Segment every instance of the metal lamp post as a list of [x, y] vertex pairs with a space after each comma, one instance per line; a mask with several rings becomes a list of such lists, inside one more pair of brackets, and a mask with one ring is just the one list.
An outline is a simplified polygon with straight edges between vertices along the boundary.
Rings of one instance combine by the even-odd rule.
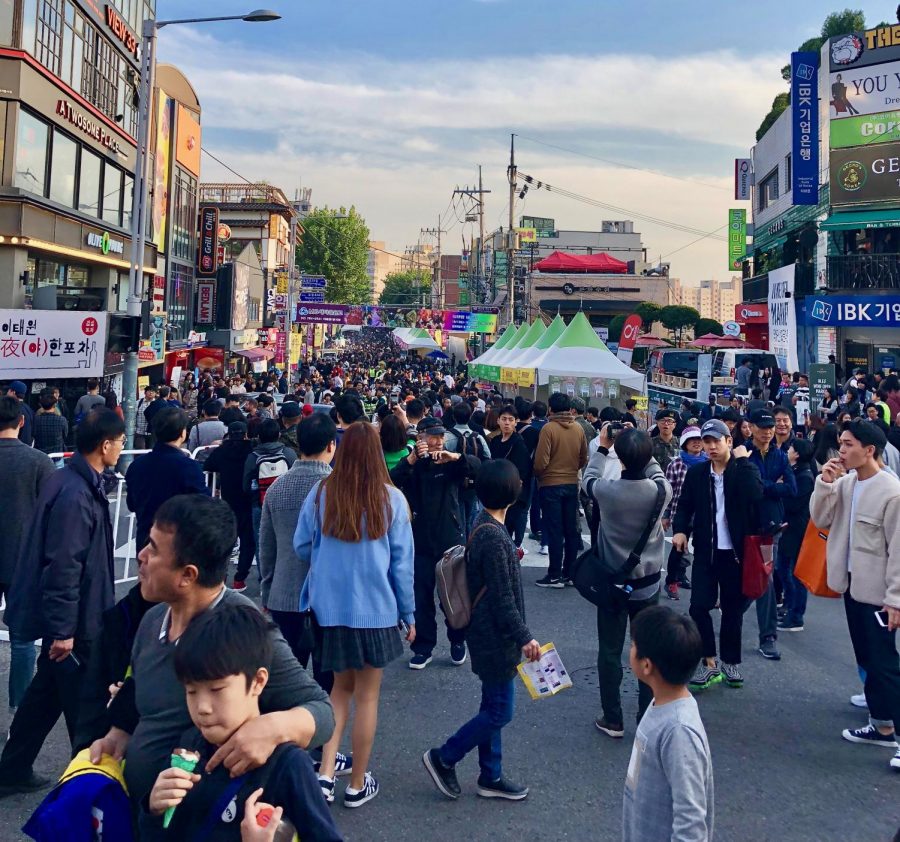
[[[157, 31], [169, 25], [227, 21], [266, 22], [280, 19], [280, 15], [274, 11], [259, 9], [244, 15], [162, 20], [143, 20], [141, 36], [142, 38], [136, 155], [131, 224], [131, 254], [127, 308], [128, 315], [140, 317], [143, 292], [143, 265], [146, 234], [146, 210], [148, 190], [149, 153], [151, 120], [150, 115], [155, 67]], [[126, 449], [132, 449], [135, 425], [138, 357], [137, 349], [131, 349], [126, 357], [123, 379], [123, 411], [126, 428]]]

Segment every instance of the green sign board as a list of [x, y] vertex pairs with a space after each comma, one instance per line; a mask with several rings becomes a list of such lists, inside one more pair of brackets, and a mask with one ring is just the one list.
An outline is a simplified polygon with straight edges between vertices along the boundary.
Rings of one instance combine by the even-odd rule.
[[520, 219], [520, 227], [523, 228], [535, 229], [537, 238], [543, 238], [554, 237], [556, 234], [555, 219], [522, 216]]
[[900, 111], [891, 111], [874, 114], [830, 120], [830, 146], [834, 149], [876, 144], [900, 140]]
[[728, 242], [729, 270], [740, 270], [742, 262], [746, 255], [746, 242], [747, 234], [745, 209], [730, 209], [728, 219]]
[[834, 395], [836, 383], [836, 372], [835, 365], [816, 363], [809, 366], [809, 376], [810, 398], [811, 411], [821, 403], [825, 387], [830, 389]]

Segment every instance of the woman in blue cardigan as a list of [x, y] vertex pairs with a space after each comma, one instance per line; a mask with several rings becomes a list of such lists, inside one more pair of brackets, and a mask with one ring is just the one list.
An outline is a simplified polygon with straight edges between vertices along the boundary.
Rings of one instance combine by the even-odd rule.
[[403, 494], [390, 483], [378, 434], [369, 422], [359, 421], [347, 427], [336, 454], [332, 473], [311, 489], [302, 509], [293, 541], [297, 556], [311, 565], [300, 596], [300, 611], [312, 610], [322, 631], [322, 669], [335, 673], [331, 696], [336, 726], [331, 740], [324, 746], [319, 781], [327, 801], [334, 801], [336, 755], [349, 717], [351, 699], [356, 707], [352, 739], [353, 762], [350, 784], [344, 792], [345, 807], [360, 807], [378, 794], [378, 783], [368, 770], [376, 728], [380, 688], [384, 666], [404, 653], [398, 626], [403, 624], [408, 642], [415, 640], [413, 574], [414, 545], [408, 506]]

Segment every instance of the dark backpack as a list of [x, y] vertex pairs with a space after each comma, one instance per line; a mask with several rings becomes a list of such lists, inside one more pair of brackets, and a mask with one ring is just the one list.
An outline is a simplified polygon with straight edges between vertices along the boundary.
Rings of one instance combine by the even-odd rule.
[[465, 629], [470, 623], [473, 610], [488, 590], [484, 585], [473, 600], [469, 592], [467, 576], [468, 550], [472, 540], [479, 530], [492, 524], [483, 523], [472, 532], [466, 545], [456, 545], [445, 551], [435, 567], [437, 593], [448, 626], [455, 630]]
[[277, 479], [287, 473], [290, 467], [282, 449], [280, 453], [264, 454], [257, 457], [256, 464], [257, 483], [260, 507], [262, 505], [268, 490]]
[[[456, 452], [460, 453], [470, 464], [474, 464], [477, 471], [483, 461], [490, 458], [484, 450], [479, 437], [474, 431], [470, 431], [462, 433], [455, 429], [454, 432], [457, 437], [457, 447]], [[466, 478], [463, 488], [468, 489], [474, 487], [475, 482], [474, 478]]]

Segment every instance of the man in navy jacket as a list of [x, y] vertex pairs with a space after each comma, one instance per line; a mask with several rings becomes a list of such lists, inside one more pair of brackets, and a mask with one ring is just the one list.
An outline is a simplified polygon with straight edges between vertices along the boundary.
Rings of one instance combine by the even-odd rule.
[[153, 432], [157, 442], [150, 453], [137, 457], [126, 472], [127, 506], [136, 516], [136, 548], [138, 553], [147, 542], [154, 516], [161, 504], [175, 495], [197, 493], [210, 495], [201, 465], [181, 449], [186, 438], [189, 419], [184, 410], [166, 406], [155, 415], [153, 422]]

